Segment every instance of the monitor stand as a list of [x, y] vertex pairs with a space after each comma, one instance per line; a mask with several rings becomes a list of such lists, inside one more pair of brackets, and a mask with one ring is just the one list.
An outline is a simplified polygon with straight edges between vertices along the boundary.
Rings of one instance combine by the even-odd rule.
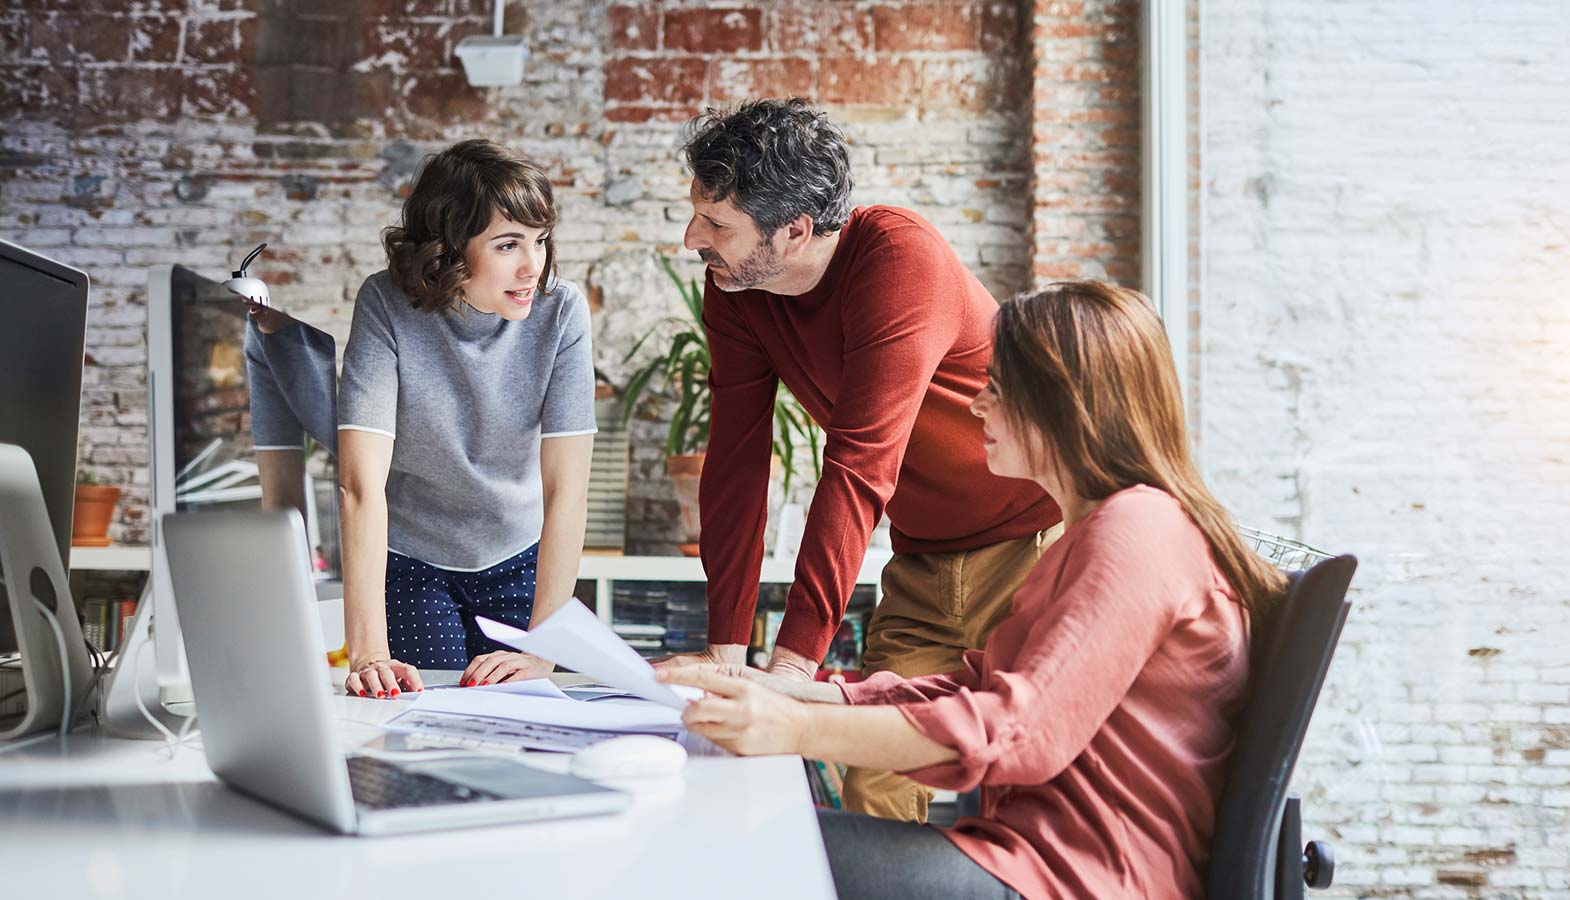
[[[161, 690], [156, 669], [153, 633], [155, 627], [152, 581], [150, 577], [119, 646], [115, 666], [107, 676], [102, 692], [101, 720], [106, 730], [120, 737], [158, 739], [179, 732], [194, 709], [184, 715], [171, 711], [163, 703], [192, 699], [188, 686], [169, 695]], [[149, 717], [163, 726], [162, 731]]]
[[32, 457], [22, 447], [0, 442], [0, 601], [7, 607], [18, 645], [26, 707], [16, 721], [0, 723], [0, 741], [60, 727], [67, 702], [71, 709], [65, 717], [68, 730], [84, 711], [92, 708], [93, 671]]

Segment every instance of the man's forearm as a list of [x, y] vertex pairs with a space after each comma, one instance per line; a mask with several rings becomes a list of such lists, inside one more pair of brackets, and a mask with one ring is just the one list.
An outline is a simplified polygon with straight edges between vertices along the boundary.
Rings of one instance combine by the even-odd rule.
[[810, 681], [815, 678], [819, 663], [802, 654], [777, 644], [768, 663], [768, 671], [773, 673], [803, 678]]

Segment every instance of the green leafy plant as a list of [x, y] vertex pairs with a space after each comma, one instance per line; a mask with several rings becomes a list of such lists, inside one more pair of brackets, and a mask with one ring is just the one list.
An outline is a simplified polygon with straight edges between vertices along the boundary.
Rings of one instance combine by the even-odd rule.
[[[711, 401], [707, 381], [711, 366], [710, 349], [702, 323], [703, 291], [694, 279], [682, 280], [667, 257], [657, 255], [662, 267], [681, 295], [686, 316], [668, 316], [655, 323], [630, 349], [622, 361], [630, 361], [647, 341], [659, 333], [675, 329], [665, 350], [636, 372], [629, 381], [622, 397], [622, 419], [625, 426], [640, 398], [658, 378], [663, 390], [675, 389], [676, 409], [672, 416], [666, 442], [667, 454], [674, 455], [701, 452], [709, 440]], [[781, 384], [776, 395], [774, 414], [776, 426], [773, 441], [774, 453], [780, 457], [784, 471], [784, 488], [788, 493], [798, 452], [804, 449], [809, 453], [815, 477], [821, 477], [822, 431], [794, 396]]]
[[83, 469], [79, 469], [76, 475], [76, 484], [80, 485], [95, 486], [103, 484], [96, 475], [90, 471]]

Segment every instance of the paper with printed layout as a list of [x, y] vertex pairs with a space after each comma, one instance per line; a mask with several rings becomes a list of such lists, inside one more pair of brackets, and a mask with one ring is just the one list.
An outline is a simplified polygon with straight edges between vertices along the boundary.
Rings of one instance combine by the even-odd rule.
[[682, 727], [680, 710], [638, 700], [617, 701], [611, 700], [591, 703], [540, 696], [487, 692], [471, 689], [457, 690], [427, 691], [416, 693], [408, 714], [435, 713], [607, 732], [660, 733], [679, 731]]
[[703, 696], [700, 690], [658, 683], [652, 666], [577, 599], [571, 599], [540, 625], [528, 631], [483, 617], [475, 617], [482, 632], [492, 639], [522, 651], [535, 655], [672, 710], [684, 710], [689, 700]]

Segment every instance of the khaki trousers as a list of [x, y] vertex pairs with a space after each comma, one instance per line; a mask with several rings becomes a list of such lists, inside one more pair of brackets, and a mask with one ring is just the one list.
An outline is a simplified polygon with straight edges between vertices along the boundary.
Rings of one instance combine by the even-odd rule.
[[[1061, 524], [1038, 534], [967, 551], [936, 554], [905, 554], [895, 556], [882, 570], [882, 598], [868, 626], [864, 663], [865, 671], [890, 671], [907, 678], [959, 670], [964, 650], [981, 648], [994, 628], [1010, 613], [1014, 593], [1046, 548], [1063, 533]], [[894, 820], [925, 822], [933, 790], [892, 772], [850, 767], [844, 780], [843, 805], [848, 810]]]

